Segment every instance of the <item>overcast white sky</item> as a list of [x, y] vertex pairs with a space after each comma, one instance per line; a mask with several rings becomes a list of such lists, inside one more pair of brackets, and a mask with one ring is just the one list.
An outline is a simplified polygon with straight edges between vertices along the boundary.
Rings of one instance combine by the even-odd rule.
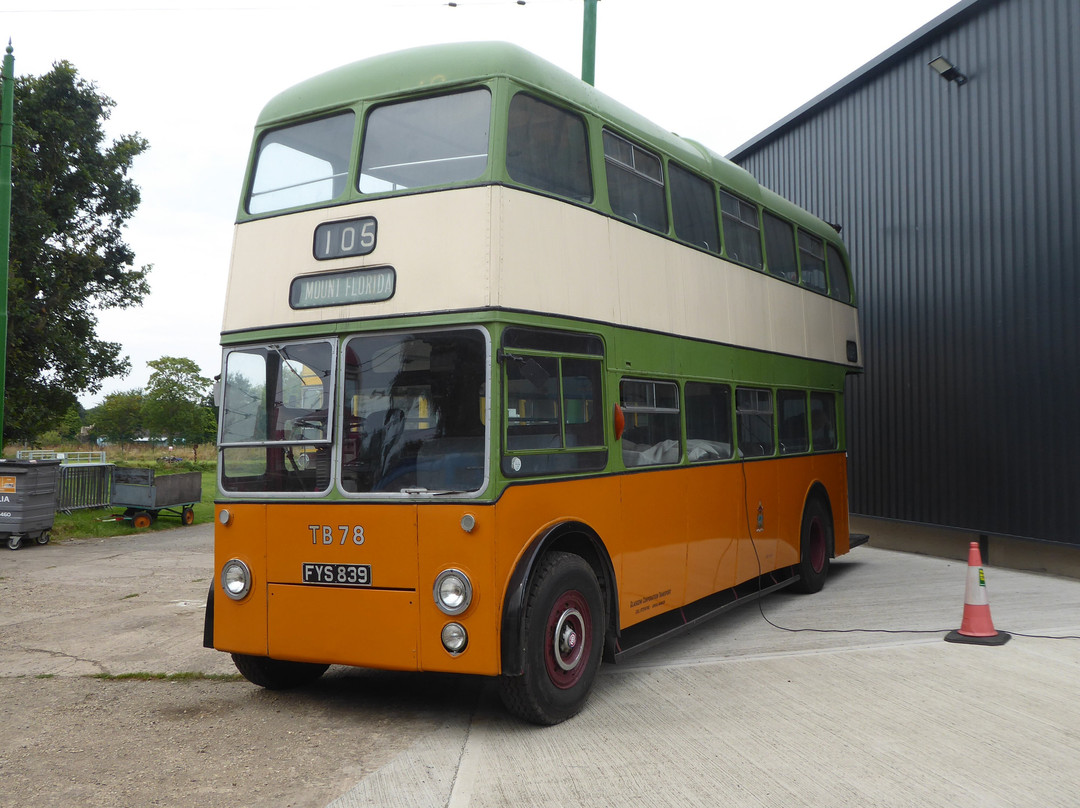
[[[40, 75], [65, 58], [117, 104], [107, 130], [114, 136], [139, 131], [151, 146], [134, 164], [133, 177], [142, 190], [142, 204], [125, 233], [140, 265], [152, 263], [151, 294], [141, 308], [100, 314], [99, 336], [122, 344], [133, 368], [128, 377], [109, 380], [100, 394], [80, 397], [85, 406], [97, 404], [106, 393], [143, 387], [150, 373], [145, 362], [167, 355], [196, 360], [208, 377], [219, 372], [219, 333], [235, 213], [254, 120], [265, 101], [286, 87], [333, 67], [381, 53], [432, 43], [489, 40], [512, 41], [579, 76], [583, 0], [457, 0], [457, 8], [439, 0], [145, 0], [4, 0], [11, 8], [0, 11], [0, 36], [13, 42], [16, 75]], [[596, 87], [665, 127], [726, 154], [954, 5], [954, 0], [601, 0], [598, 7]]]

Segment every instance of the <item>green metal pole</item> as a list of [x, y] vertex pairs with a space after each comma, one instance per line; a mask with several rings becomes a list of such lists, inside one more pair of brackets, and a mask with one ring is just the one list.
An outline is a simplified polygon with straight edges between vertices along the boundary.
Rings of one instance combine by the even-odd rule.
[[597, 4], [600, 0], [584, 0], [584, 12], [582, 54], [582, 80], [590, 85], [595, 85], [595, 60], [597, 16]]
[[12, 161], [14, 102], [14, 58], [10, 38], [2, 65], [0, 92], [3, 98], [0, 102], [0, 451], [3, 447], [4, 401], [6, 392], [6, 346], [8, 319], [8, 285], [10, 250], [10, 233], [12, 194]]

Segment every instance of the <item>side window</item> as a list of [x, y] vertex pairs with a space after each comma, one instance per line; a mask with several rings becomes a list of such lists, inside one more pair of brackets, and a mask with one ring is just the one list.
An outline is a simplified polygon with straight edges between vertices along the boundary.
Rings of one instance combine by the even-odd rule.
[[823, 293], [827, 292], [824, 243], [822, 239], [800, 230], [798, 238], [802, 285], [810, 289]]
[[507, 138], [507, 171], [511, 178], [520, 183], [582, 202], [590, 202], [593, 197], [585, 123], [581, 117], [524, 93], [517, 93], [510, 102]]
[[843, 302], [850, 302], [851, 294], [846, 266], [839, 250], [834, 246], [830, 244], [827, 249], [829, 281], [830, 281], [829, 296]]
[[779, 419], [779, 446], [781, 454], [797, 454], [809, 451], [810, 445], [807, 422], [807, 397], [805, 392], [793, 390], [780, 390], [777, 394], [777, 404]]
[[769, 273], [793, 282], [798, 280], [798, 269], [796, 253], [794, 228], [791, 224], [767, 212], [763, 216], [766, 250], [765, 254]]
[[614, 214], [620, 217], [657, 231], [667, 231], [667, 222], [662, 164], [658, 156], [605, 129], [603, 136], [606, 172], [610, 205]]
[[731, 389], [726, 385], [689, 382], [685, 385], [685, 399], [687, 450], [688, 459], [692, 462], [702, 462], [729, 459], [732, 455]]
[[559, 449], [562, 445], [558, 360], [554, 357], [528, 356], [507, 363], [506, 372], [507, 408], [507, 431], [506, 446], [508, 450]]
[[671, 162], [669, 166], [669, 175], [673, 223], [676, 236], [682, 241], [715, 253], [720, 251], [719, 229], [713, 185]]
[[757, 207], [725, 191], [720, 190], [720, 199], [724, 238], [725, 254], [730, 260], [755, 269], [762, 269], [762, 259], [761, 236]]
[[[607, 465], [607, 450], [604, 445], [604, 426], [602, 346], [596, 338], [514, 328], [506, 331], [502, 358], [505, 368], [505, 449], [501, 467], [506, 475], [519, 477], [600, 470]], [[601, 353], [595, 357], [522, 354], [515, 345], [531, 344], [533, 350], [549, 350], [560, 342], [591, 352], [594, 348]]]
[[758, 457], [771, 456], [774, 452], [772, 392], [766, 389], [738, 388], [736, 392], [736, 416], [739, 452], [742, 457]]
[[836, 397], [834, 393], [818, 392], [811, 392], [810, 397], [810, 407], [813, 448], [814, 452], [834, 450], [838, 448]]
[[620, 402], [626, 421], [622, 439], [622, 453], [624, 464], [629, 467], [678, 463], [681, 459], [679, 398], [677, 385], [671, 382], [629, 379], [623, 379], [620, 384]]

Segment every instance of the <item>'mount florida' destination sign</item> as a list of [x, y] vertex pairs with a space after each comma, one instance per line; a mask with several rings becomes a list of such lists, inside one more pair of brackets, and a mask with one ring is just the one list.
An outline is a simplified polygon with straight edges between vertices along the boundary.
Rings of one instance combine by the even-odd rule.
[[338, 271], [297, 277], [292, 282], [290, 288], [290, 306], [295, 309], [300, 309], [382, 301], [390, 299], [395, 294], [396, 274], [392, 267], [379, 267]]

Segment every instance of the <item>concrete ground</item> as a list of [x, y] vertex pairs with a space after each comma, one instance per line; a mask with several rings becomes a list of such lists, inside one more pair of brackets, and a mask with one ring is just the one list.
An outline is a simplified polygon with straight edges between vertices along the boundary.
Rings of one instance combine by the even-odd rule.
[[[208, 709], [191, 717], [190, 733], [199, 738], [256, 720], [272, 739], [254, 749], [247, 767], [208, 787], [218, 756], [193, 755], [170, 780], [155, 805], [497, 806], [1008, 806], [1075, 806], [1080, 804], [1080, 640], [1016, 636], [1001, 648], [943, 643], [943, 635], [961, 624], [967, 570], [965, 563], [879, 549], [870, 544], [837, 561], [824, 591], [811, 597], [780, 593], [725, 615], [620, 666], [604, 666], [589, 704], [581, 715], [552, 729], [523, 725], [505, 714], [489, 681], [335, 668], [312, 688], [268, 698], [245, 681], [208, 684], [205, 698], [229, 709], [227, 722]], [[82, 674], [139, 671], [230, 671], [228, 656], [200, 648], [201, 607], [211, 563], [209, 525], [112, 542], [33, 547], [0, 556], [0, 709], [20, 708], [20, 691], [47, 687], [53, 698], [86, 688]], [[986, 567], [987, 586], [995, 627], [1024, 634], [1080, 636], [1080, 580]], [[64, 726], [16, 712], [0, 725], [0, 780], [7, 782], [36, 756], [11, 750], [35, 748], [29, 732], [64, 734]], [[0, 786], [0, 804], [71, 804], [81, 794], [63, 783], [40, 785], [50, 770], [42, 766], [17, 798]], [[129, 733], [148, 732], [144, 746], [176, 743], [131, 718], [126, 698], [109, 698], [105, 720]], [[110, 778], [97, 776], [97, 790], [78, 804], [148, 804], [130, 782], [110, 800]], [[294, 730], [320, 748], [320, 777], [310, 776], [315, 759], [292, 760], [280, 736]], [[142, 699], [170, 698], [178, 685], [145, 685]], [[254, 801], [243, 777], [268, 782]], [[33, 601], [26, 609], [11, 609], [12, 597]], [[46, 599], [31, 596], [59, 580]]]

